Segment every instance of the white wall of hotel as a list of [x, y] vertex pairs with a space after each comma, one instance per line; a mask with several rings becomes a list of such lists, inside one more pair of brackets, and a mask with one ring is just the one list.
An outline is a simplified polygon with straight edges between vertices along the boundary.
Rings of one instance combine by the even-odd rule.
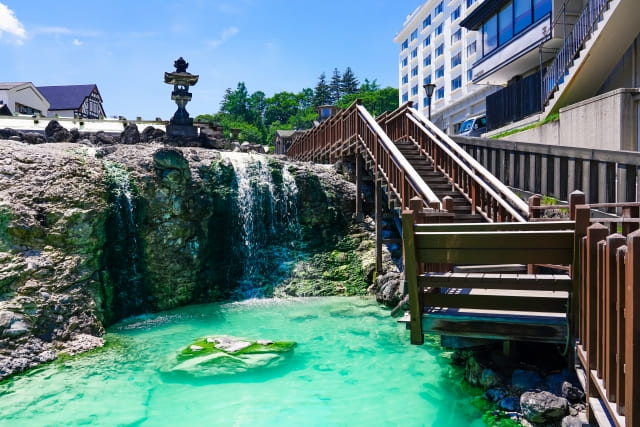
[[[64, 128], [69, 129], [76, 128], [81, 132], [94, 132], [103, 131], [109, 133], [119, 133], [123, 131], [126, 124], [132, 123], [136, 125], [141, 133], [148, 125], [165, 131], [165, 124], [152, 121], [125, 121], [114, 119], [92, 120], [94, 119], [77, 119], [62, 117], [56, 119]], [[39, 132], [43, 132], [50, 121], [55, 119], [42, 117], [38, 118], [34, 118], [30, 116], [0, 116], [0, 129], [9, 128], [27, 132], [34, 131]]]
[[[452, 134], [466, 117], [485, 114], [485, 97], [499, 89], [501, 86], [479, 85], [472, 83], [472, 74], [473, 64], [480, 58], [481, 46], [478, 33], [459, 26], [460, 21], [476, 8], [482, 0], [428, 0], [407, 17], [401, 29], [393, 39], [399, 48], [398, 65], [399, 103], [403, 104], [407, 100], [413, 101], [424, 115], [428, 115], [428, 106], [423, 86], [427, 77], [431, 75], [431, 83], [437, 84], [432, 99], [432, 119], [440, 127]], [[461, 78], [461, 86], [453, 89], [453, 79]], [[459, 53], [461, 57], [459, 64], [453, 65], [452, 60]], [[436, 72], [442, 66], [444, 70], [443, 75], [436, 79]], [[436, 35], [436, 29], [442, 24], [442, 33]], [[437, 55], [438, 46], [443, 46], [441, 55]], [[431, 24], [423, 25], [429, 15]], [[424, 64], [427, 57], [431, 58], [430, 64]], [[441, 88], [444, 88], [440, 95], [436, 92]], [[441, 4], [442, 12], [436, 10]], [[460, 30], [459, 41], [456, 34]], [[407, 47], [402, 46], [406, 39]], [[429, 43], [425, 45], [427, 38]]]
[[32, 84], [27, 82], [22, 84], [14, 84], [16, 85], [5, 89], [0, 87], [0, 99], [1, 103], [7, 105], [11, 113], [15, 113], [16, 103], [40, 111], [43, 116], [46, 116], [49, 108], [50, 108], [50, 104], [47, 100]]

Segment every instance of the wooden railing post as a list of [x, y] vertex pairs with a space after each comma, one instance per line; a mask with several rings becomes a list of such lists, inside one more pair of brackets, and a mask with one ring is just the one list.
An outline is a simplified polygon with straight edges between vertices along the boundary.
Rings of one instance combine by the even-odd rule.
[[640, 394], [637, 389], [640, 379], [640, 291], [638, 287], [640, 280], [640, 229], [630, 234], [627, 239], [628, 252], [626, 261], [625, 282], [625, 347], [625, 396], [626, 426], [636, 426], [640, 424], [640, 415], [634, 411], [640, 411]]
[[571, 221], [576, 219], [576, 209], [578, 205], [585, 205], [585, 194], [578, 190], [576, 190], [571, 193], [569, 197], [570, 217]]
[[625, 413], [625, 375], [624, 371], [625, 365], [625, 317], [624, 313], [625, 309], [625, 261], [627, 254], [627, 245], [622, 245], [616, 252], [616, 274], [617, 278], [616, 289], [616, 362], [616, 371], [615, 369], [616, 383], [615, 394], [616, 398], [618, 414], [624, 417]]
[[606, 268], [605, 275], [604, 300], [604, 329], [605, 333], [604, 338], [605, 343], [604, 348], [604, 377], [605, 387], [607, 391], [607, 399], [612, 402], [617, 402], [616, 387], [617, 389], [616, 362], [617, 336], [617, 311], [616, 307], [617, 297], [617, 275], [618, 277], [616, 257], [618, 249], [626, 243], [626, 239], [620, 234], [608, 235], [606, 241], [605, 264]]
[[355, 206], [356, 222], [360, 222], [363, 220], [362, 205], [361, 195], [362, 193], [363, 169], [362, 164], [362, 157], [360, 151], [359, 144], [356, 143], [355, 150], [355, 161], [356, 183], [356, 204]]
[[422, 299], [419, 290], [417, 280], [417, 264], [415, 251], [414, 232], [413, 222], [414, 214], [411, 210], [405, 210], [402, 215], [402, 228], [404, 256], [404, 267], [405, 279], [407, 282], [409, 296], [410, 328], [411, 343], [419, 345], [424, 344], [424, 336], [422, 326], [423, 309], [422, 304]]
[[[586, 267], [586, 285], [585, 306], [582, 308], [586, 310], [586, 323], [584, 335], [586, 339], [585, 348], [587, 355], [587, 366], [585, 366], [586, 376], [586, 385], [587, 403], [590, 396], [597, 396], [597, 390], [591, 371], [598, 368], [597, 361], [598, 343], [597, 328], [598, 306], [598, 277], [599, 273], [597, 268], [598, 264], [598, 243], [606, 238], [608, 228], [598, 223], [587, 228]], [[594, 419], [589, 408], [588, 415], [590, 421]]]
[[383, 228], [382, 219], [382, 196], [381, 179], [376, 171], [374, 172], [375, 190], [375, 196], [374, 205], [375, 212], [374, 216], [375, 226], [375, 235], [376, 257], [376, 271], [378, 274], [382, 274], [382, 226]]
[[587, 206], [576, 210], [575, 215], [574, 247], [573, 262], [571, 267], [572, 289], [570, 300], [569, 333], [570, 342], [568, 359], [572, 364], [575, 359], [574, 352], [574, 347], [575, 339], [585, 332], [580, 330], [581, 308], [584, 308], [581, 303], [583, 296], [581, 291], [582, 287], [581, 281], [585, 270], [586, 264], [582, 264], [581, 249], [581, 242], [586, 233], [589, 222], [590, 210]]
[[449, 196], [445, 196], [442, 200], [442, 206], [443, 210], [447, 212], [452, 213], [454, 212], [454, 207], [453, 198]]
[[540, 195], [534, 195], [530, 197], [529, 197], [528, 201], [529, 209], [529, 220], [533, 219], [534, 218], [540, 218], [540, 210], [536, 209], [535, 208], [535, 207], [539, 207], [541, 205], [541, 201], [542, 199]]

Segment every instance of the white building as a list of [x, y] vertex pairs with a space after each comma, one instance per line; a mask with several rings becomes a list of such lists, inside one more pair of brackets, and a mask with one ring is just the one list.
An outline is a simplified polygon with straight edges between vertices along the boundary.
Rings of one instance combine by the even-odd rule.
[[11, 115], [16, 113], [29, 115], [38, 114], [46, 117], [50, 104], [43, 94], [30, 82], [14, 82], [12, 83], [0, 83], [0, 111]]
[[481, 54], [481, 42], [478, 38], [478, 33], [461, 27], [459, 22], [476, 8], [480, 0], [428, 0], [406, 18], [402, 28], [393, 41], [399, 44], [399, 97], [400, 104], [410, 101], [427, 116], [428, 112], [428, 100], [423, 86], [428, 83], [436, 84], [432, 99], [431, 112], [433, 122], [449, 133], [456, 133], [461, 124], [467, 117], [485, 114], [485, 97], [499, 88], [495, 86], [473, 84], [473, 63], [479, 59]]

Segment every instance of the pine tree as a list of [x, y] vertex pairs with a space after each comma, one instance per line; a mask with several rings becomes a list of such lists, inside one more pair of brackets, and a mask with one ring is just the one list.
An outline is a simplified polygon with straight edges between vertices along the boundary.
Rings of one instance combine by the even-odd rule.
[[341, 88], [342, 84], [342, 78], [341, 74], [337, 68], [334, 68], [330, 85], [330, 98], [331, 104], [335, 104], [340, 98], [342, 94]]
[[349, 94], [354, 94], [359, 92], [359, 83], [356, 77], [352, 71], [350, 67], [347, 67], [342, 76], [341, 87], [341, 91], [343, 96]]
[[326, 82], [326, 76], [324, 72], [320, 75], [318, 83], [315, 88], [313, 100], [313, 105], [317, 106], [329, 104], [331, 101], [331, 93], [329, 85]]

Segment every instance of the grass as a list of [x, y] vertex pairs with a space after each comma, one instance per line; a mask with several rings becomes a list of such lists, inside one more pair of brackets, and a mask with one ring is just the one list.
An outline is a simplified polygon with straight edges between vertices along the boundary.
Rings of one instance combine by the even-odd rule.
[[489, 139], [498, 139], [503, 138], [510, 135], [522, 132], [538, 127], [542, 126], [550, 122], [559, 120], [559, 113], [553, 113], [546, 118], [542, 121], [531, 124], [520, 128], [514, 129], [509, 130], [493, 136]]

